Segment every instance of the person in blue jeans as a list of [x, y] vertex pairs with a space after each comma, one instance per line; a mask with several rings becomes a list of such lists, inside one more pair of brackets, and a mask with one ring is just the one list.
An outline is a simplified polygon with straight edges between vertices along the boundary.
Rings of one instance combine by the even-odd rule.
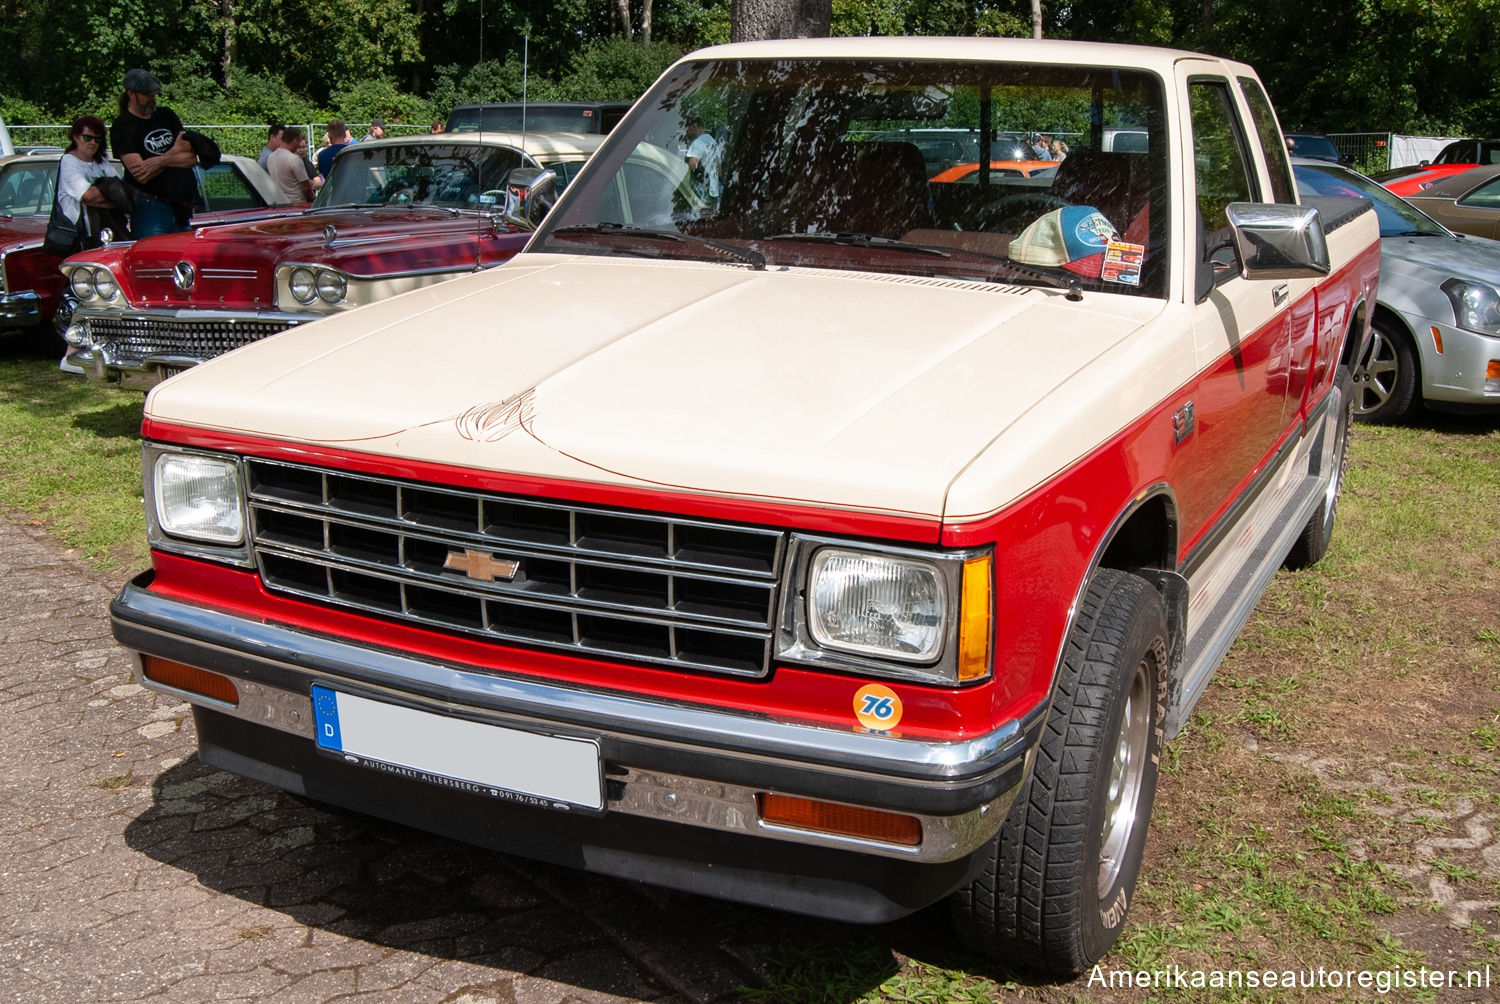
[[196, 188], [193, 169], [198, 159], [189, 141], [185, 138], [181, 121], [172, 110], [156, 103], [162, 85], [157, 77], [145, 69], [130, 69], [124, 76], [118, 114], [110, 130], [111, 147], [126, 169], [126, 182], [136, 197], [131, 229], [136, 239], [188, 229]]

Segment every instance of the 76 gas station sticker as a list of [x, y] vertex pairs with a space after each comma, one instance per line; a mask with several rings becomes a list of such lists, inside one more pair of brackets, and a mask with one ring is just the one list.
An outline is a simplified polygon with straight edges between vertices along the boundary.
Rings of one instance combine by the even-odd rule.
[[890, 731], [898, 725], [902, 717], [903, 707], [899, 696], [888, 687], [877, 684], [869, 684], [859, 689], [854, 695], [853, 706], [855, 716], [861, 726], [872, 731]]

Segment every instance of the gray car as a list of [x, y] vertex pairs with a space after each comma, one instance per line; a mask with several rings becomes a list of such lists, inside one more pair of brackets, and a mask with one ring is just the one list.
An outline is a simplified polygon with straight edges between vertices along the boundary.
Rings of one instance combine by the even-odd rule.
[[1293, 161], [1296, 183], [1303, 196], [1359, 196], [1373, 201], [1381, 232], [1381, 271], [1372, 337], [1355, 371], [1357, 420], [1394, 423], [1426, 405], [1435, 410], [1466, 412], [1500, 410], [1500, 241], [1453, 233], [1403, 199], [1354, 171], [1326, 162], [1298, 158]]

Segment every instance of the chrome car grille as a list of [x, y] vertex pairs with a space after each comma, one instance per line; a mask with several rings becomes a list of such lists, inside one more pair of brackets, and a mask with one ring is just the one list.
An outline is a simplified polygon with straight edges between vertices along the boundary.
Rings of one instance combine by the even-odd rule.
[[138, 364], [148, 358], [160, 356], [181, 357], [205, 360], [287, 329], [291, 325], [286, 321], [195, 317], [187, 318], [118, 317], [91, 316], [87, 320], [87, 330], [91, 339], [103, 345], [109, 363], [124, 365]]
[[331, 603], [365, 614], [529, 646], [756, 678], [769, 672], [777, 586], [786, 535], [779, 531], [448, 488], [255, 459], [246, 462], [253, 556], [268, 591]]

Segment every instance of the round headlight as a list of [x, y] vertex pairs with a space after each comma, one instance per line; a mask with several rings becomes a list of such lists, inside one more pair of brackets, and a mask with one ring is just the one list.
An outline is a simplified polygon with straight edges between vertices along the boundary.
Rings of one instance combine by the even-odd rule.
[[311, 304], [318, 294], [314, 273], [310, 269], [299, 267], [293, 269], [289, 278], [289, 286], [291, 294], [300, 304]]
[[347, 283], [343, 276], [338, 273], [327, 270], [320, 270], [317, 275], [317, 295], [328, 304], [337, 304], [345, 298], [347, 291]]
[[68, 277], [68, 284], [79, 300], [92, 300], [95, 293], [93, 286], [93, 269], [74, 269]]
[[101, 267], [94, 269], [92, 278], [97, 294], [101, 299], [108, 300], [114, 299], [119, 291], [113, 276], [107, 269]]
[[70, 287], [74, 295], [82, 302], [93, 298], [96, 292], [93, 282], [91, 268], [76, 268], [71, 271], [70, 278]]

